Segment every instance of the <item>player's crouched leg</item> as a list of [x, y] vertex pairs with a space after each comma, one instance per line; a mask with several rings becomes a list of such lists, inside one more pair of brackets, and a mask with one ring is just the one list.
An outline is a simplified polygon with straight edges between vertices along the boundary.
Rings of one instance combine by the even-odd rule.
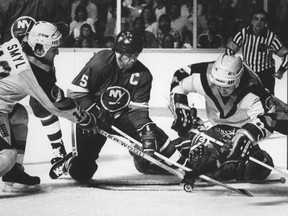
[[97, 170], [98, 166], [95, 161], [96, 160], [87, 160], [87, 158], [76, 156], [78, 157], [73, 157], [69, 162], [68, 168], [68, 172], [73, 179], [77, 181], [82, 182], [90, 180], [93, 176], [94, 174]]
[[4, 149], [0, 151], [0, 177], [1, 177], [9, 171], [14, 165], [16, 161], [17, 155], [17, 151], [14, 149]]

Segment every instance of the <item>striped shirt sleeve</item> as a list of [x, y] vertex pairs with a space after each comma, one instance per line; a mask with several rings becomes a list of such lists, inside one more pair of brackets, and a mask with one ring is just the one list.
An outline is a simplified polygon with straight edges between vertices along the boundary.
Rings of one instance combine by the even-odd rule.
[[272, 43], [272, 47], [275, 52], [275, 54], [281, 58], [282, 60], [282, 62], [279, 68], [281, 72], [285, 72], [288, 68], [288, 52], [287, 48], [286, 48], [276, 34]]

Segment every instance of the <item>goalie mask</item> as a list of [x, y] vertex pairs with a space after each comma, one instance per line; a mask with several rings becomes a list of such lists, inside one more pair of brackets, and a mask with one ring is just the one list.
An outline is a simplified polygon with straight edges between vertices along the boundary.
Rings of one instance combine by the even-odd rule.
[[128, 106], [130, 102], [130, 94], [125, 88], [117, 86], [111, 86], [113, 87], [108, 87], [101, 95], [101, 96], [100, 100], [103, 107], [103, 108], [112, 113], [118, 112]]

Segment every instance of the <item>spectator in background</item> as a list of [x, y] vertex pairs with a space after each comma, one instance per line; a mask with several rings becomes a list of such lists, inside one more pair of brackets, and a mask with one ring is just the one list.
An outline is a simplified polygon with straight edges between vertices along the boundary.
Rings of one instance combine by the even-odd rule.
[[94, 40], [95, 36], [90, 25], [88, 23], [84, 23], [81, 27], [80, 30], [80, 34], [75, 40], [74, 46], [72, 47], [85, 48], [92, 48], [96, 47], [96, 41]]
[[94, 22], [98, 20], [98, 9], [96, 4], [95, 4], [90, 0], [74, 0], [71, 7], [71, 14], [72, 20], [75, 20], [75, 13], [77, 6], [81, 4], [82, 5], [86, 8], [87, 12], [87, 17], [93, 19], [94, 21]]
[[104, 33], [104, 37], [110, 36], [114, 37], [116, 30], [116, 6], [114, 2], [109, 2], [107, 5], [107, 11], [108, 9], [107, 18], [106, 28]]
[[130, 20], [126, 17], [122, 17], [121, 20], [121, 31], [125, 31], [129, 30], [130, 26]]
[[184, 4], [181, 5], [180, 14], [180, 16], [185, 17], [187, 19], [193, 24], [193, 1], [191, 0], [185, 0]]
[[106, 27], [105, 23], [102, 22], [98, 20], [94, 24], [96, 33], [95, 34], [95, 41], [96, 45], [95, 48], [101, 48], [105, 47], [105, 43], [104, 34]]
[[182, 37], [181, 48], [193, 48], [193, 33], [189, 30], [184, 30], [182, 33]]
[[174, 39], [172, 35], [168, 34], [165, 34], [163, 37], [162, 41], [161, 42], [161, 48], [174, 48], [175, 39]]
[[143, 40], [143, 44], [144, 48], [158, 48], [159, 46], [159, 44], [154, 34], [151, 32], [145, 30], [145, 23], [143, 18], [141, 17], [136, 17], [133, 22], [133, 28], [134, 32], [136, 32], [141, 35]]
[[109, 36], [105, 38], [105, 48], [113, 48], [115, 44], [115, 38], [111, 36]]
[[219, 23], [217, 19], [218, 18], [211, 18], [209, 19], [207, 25], [208, 23], [208, 32], [201, 34], [200, 35], [198, 39], [198, 48], [219, 48], [224, 47], [223, 39], [221, 35], [219, 33]]
[[[266, 88], [270, 91], [271, 94], [274, 94], [275, 82], [275, 77], [282, 80], [283, 73], [287, 71], [288, 67], [288, 51], [276, 34], [266, 27], [267, 23], [267, 13], [261, 8], [254, 10], [252, 18], [251, 25], [242, 29], [242, 30], [238, 32], [232, 40], [227, 46], [226, 53], [233, 55], [239, 51], [242, 47], [242, 53], [244, 61], [247, 65], [251, 67], [254, 72], [256, 72], [264, 86]], [[273, 58], [273, 53], [281, 57], [282, 61], [279, 69], [275, 73], [275, 61]]]
[[144, 20], [145, 24], [145, 29], [146, 29], [154, 23], [156, 22], [156, 18], [154, 10], [152, 8], [145, 6], [145, 8], [144, 6], [140, 15], [140, 18], [141, 16]]
[[171, 27], [171, 20], [168, 14], [162, 14], [159, 18], [158, 22], [155, 23], [150, 27], [146, 29], [154, 34], [160, 45], [161, 47], [162, 43], [163, 37], [166, 33], [167, 34], [171, 35], [174, 39], [174, 48], [179, 48], [181, 40], [181, 38], [179, 32]]
[[87, 8], [80, 4], [81, 5], [78, 5], [75, 11], [75, 20], [73, 20], [70, 24], [70, 31], [69, 36], [73, 37], [75, 41], [75, 39], [80, 36], [80, 32], [81, 26], [85, 23], [89, 24], [90, 25], [93, 32], [95, 33], [94, 20], [90, 18], [88, 18]]
[[156, 17], [156, 20], [157, 22], [162, 14], [166, 14], [166, 0], [155, 0], [155, 4], [156, 3], [154, 8], [154, 12]]
[[193, 32], [193, 25], [187, 18], [180, 16], [181, 12], [181, 6], [178, 2], [174, 1], [171, 1], [171, 3], [166, 5], [168, 6], [166, 7], [167, 11], [167, 14], [170, 16], [171, 20], [171, 27], [177, 30], [180, 34], [181, 35], [184, 30], [191, 30], [189, 31]]
[[219, 16], [220, 16], [222, 21], [221, 30], [221, 35], [223, 36], [223, 40], [226, 44], [228, 40], [228, 39], [235, 34], [234, 30], [237, 24], [235, 23], [237, 22], [235, 9], [231, 7], [232, 1], [233, 0], [223, 0], [220, 5], [219, 12]]
[[144, 4], [141, 6], [146, 7], [148, 7], [152, 9], [154, 9], [155, 4], [154, 0], [144, 0]]

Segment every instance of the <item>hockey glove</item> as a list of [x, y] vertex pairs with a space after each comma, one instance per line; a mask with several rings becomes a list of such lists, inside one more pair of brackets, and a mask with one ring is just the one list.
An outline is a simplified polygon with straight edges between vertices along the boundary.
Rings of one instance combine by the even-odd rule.
[[284, 77], [283, 76], [284, 72], [286, 71], [285, 68], [281, 67], [280, 67], [278, 71], [273, 74], [273, 78], [274, 77], [280, 80]]
[[142, 144], [142, 151], [150, 155], [153, 155], [155, 151], [157, 151], [158, 150], [157, 135], [155, 131], [156, 131], [156, 126], [155, 124], [151, 122], [143, 126], [139, 131], [140, 131], [140, 135], [143, 146]]
[[10, 75], [11, 69], [11, 68], [8, 63], [7, 61], [0, 61], [0, 79], [4, 78]]
[[84, 111], [84, 116], [85, 114], [86, 118], [84, 118], [84, 120], [77, 124], [83, 131], [83, 133], [93, 134], [97, 134], [98, 129], [96, 117], [92, 114], [86, 111]]
[[253, 148], [253, 144], [265, 137], [265, 134], [261, 128], [259, 128], [256, 124], [250, 123], [246, 123], [242, 128], [237, 131], [235, 135], [232, 139], [232, 148], [227, 158], [230, 159], [238, 159], [243, 160], [245, 161], [249, 159], [251, 149]]
[[110, 130], [111, 127], [114, 121], [114, 115], [108, 111], [103, 108], [102, 108], [95, 103], [95, 104], [92, 105], [91, 108], [88, 109], [90, 113], [91, 113], [95, 116], [98, 121], [99, 119], [98, 124], [99, 128], [105, 130]]
[[174, 94], [172, 99], [174, 103], [173, 103], [175, 107], [174, 110], [174, 121], [172, 124], [171, 128], [177, 132], [179, 136], [185, 136], [187, 132], [188, 132], [192, 129], [193, 119], [192, 115], [191, 114], [191, 110], [188, 104], [187, 96], [183, 94]]

